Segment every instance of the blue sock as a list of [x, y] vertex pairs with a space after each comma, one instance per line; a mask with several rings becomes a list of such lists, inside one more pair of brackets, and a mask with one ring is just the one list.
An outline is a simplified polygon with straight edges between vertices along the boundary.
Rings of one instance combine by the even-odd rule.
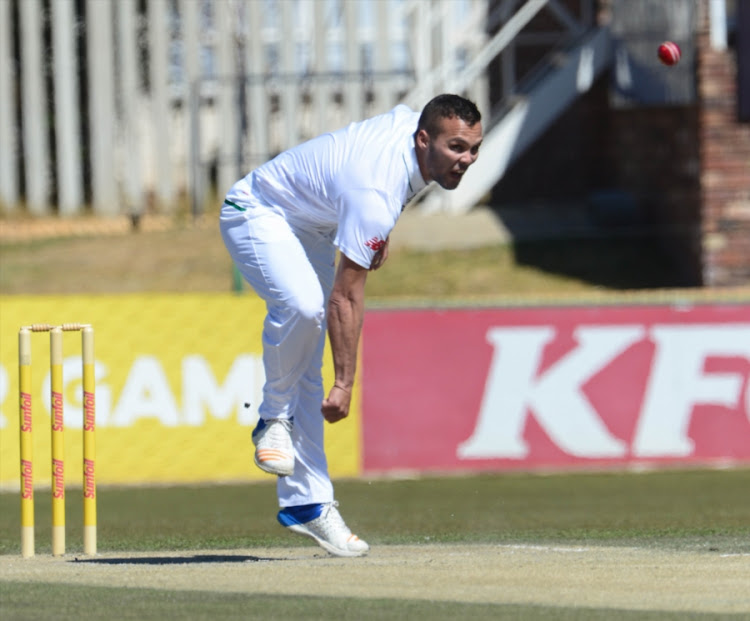
[[262, 431], [266, 426], [266, 422], [261, 418], [259, 418], [255, 428], [253, 429], [252, 436], [254, 436], [258, 433]]
[[323, 504], [318, 503], [312, 504], [287, 507], [278, 512], [277, 518], [281, 525], [286, 527], [295, 524], [301, 524], [306, 523], [320, 516], [323, 509]]

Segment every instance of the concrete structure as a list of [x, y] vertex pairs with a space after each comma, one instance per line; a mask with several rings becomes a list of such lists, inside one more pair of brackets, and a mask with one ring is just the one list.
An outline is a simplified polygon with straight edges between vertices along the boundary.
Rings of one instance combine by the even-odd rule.
[[[0, 211], [72, 217], [90, 210], [100, 216], [166, 214], [187, 203], [197, 215], [214, 193], [221, 194], [236, 178], [289, 146], [350, 121], [383, 111], [402, 100], [418, 108], [437, 92], [463, 92], [476, 101], [485, 114], [486, 138], [482, 156], [457, 192], [428, 192], [418, 205], [425, 212], [464, 213], [482, 202], [497, 210], [536, 202], [581, 203], [603, 231], [630, 228], [656, 237], [681, 266], [680, 285], [732, 285], [750, 280], [748, 233], [750, 193], [750, 138], [746, 119], [740, 122], [741, 105], [737, 85], [739, 31], [729, 31], [728, 24], [746, 22], [747, 3], [728, 0], [273, 0], [263, 3], [234, 0], [120, 0], [113, 4], [91, 0], [0, 0], [0, 136], [4, 147], [0, 170]], [[656, 62], [655, 48], [662, 39], [676, 40], [684, 52], [680, 64], [667, 69]]]

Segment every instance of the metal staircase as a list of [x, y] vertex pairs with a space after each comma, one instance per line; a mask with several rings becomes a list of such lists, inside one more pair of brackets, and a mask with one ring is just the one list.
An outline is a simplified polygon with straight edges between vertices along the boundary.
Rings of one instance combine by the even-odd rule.
[[[490, 25], [498, 23], [497, 32], [489, 38], [460, 73], [446, 72], [442, 66], [431, 67], [404, 99], [413, 105], [435, 92], [467, 92], [480, 100], [480, 106], [492, 111], [484, 119], [485, 136], [480, 157], [467, 173], [459, 188], [450, 192], [431, 186], [420, 199], [416, 208], [423, 212], [445, 211], [462, 213], [477, 205], [501, 178], [516, 159], [559, 118], [576, 98], [588, 91], [596, 79], [613, 61], [611, 37], [607, 28], [595, 25], [592, 1], [579, 2], [577, 16], [566, 7], [576, 3], [554, 0], [503, 0], [492, 3], [494, 10], [484, 17]], [[535, 45], [538, 49], [546, 44], [549, 50], [533, 70], [517, 81], [513, 72], [513, 60], [524, 45]], [[481, 102], [481, 94], [486, 93], [491, 71], [497, 65], [501, 66], [502, 100], [493, 108], [488, 98]], [[557, 23], [563, 31], [534, 32], [529, 27], [538, 16]]]
[[609, 32], [602, 27], [591, 31], [572, 49], [555, 57], [538, 78], [507, 101], [500, 114], [490, 118], [486, 125], [484, 141], [481, 150], [481, 156], [467, 172], [459, 187], [450, 192], [434, 187], [420, 202], [420, 209], [426, 211], [439, 211], [464, 212], [481, 202], [482, 198], [503, 176], [514, 161], [524, 153], [569, 106], [578, 97], [589, 90], [595, 80], [612, 61], [612, 49]]

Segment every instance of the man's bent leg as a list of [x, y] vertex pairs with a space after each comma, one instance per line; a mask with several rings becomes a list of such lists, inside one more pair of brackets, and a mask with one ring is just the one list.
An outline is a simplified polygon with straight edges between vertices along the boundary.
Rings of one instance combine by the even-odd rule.
[[[270, 210], [256, 207], [251, 218], [238, 218], [230, 212], [229, 217], [222, 221], [222, 234], [232, 257], [245, 278], [267, 305], [268, 311], [263, 330], [263, 357], [266, 379], [259, 413], [262, 420], [253, 435], [256, 443], [256, 462], [263, 469], [274, 474], [286, 475], [292, 471], [294, 460], [288, 429], [288, 423], [296, 406], [300, 379], [317, 357], [318, 344], [324, 332], [324, 293], [317, 275], [309, 261], [300, 241], [282, 217]], [[283, 425], [266, 423], [278, 420], [288, 421]]]
[[263, 403], [260, 410], [263, 419], [290, 418], [296, 395], [298, 381], [309, 367], [324, 329], [325, 295], [315, 270], [308, 259], [305, 248], [283, 217], [268, 208], [257, 206], [252, 209], [253, 216], [222, 220], [222, 234], [232, 258], [245, 279], [267, 305], [268, 313], [264, 321], [263, 338], [263, 359], [266, 375]]
[[[325, 503], [333, 501], [333, 491], [328, 472], [324, 444], [324, 420], [321, 412], [324, 390], [321, 372], [324, 349], [327, 337], [325, 320], [323, 320], [321, 332], [315, 346], [314, 352], [307, 360], [308, 365], [298, 383], [297, 399], [293, 406], [294, 427], [293, 440], [297, 459], [295, 475], [278, 482], [279, 503], [281, 508], [314, 503]], [[329, 236], [307, 231], [297, 231], [297, 236], [314, 271], [326, 304], [333, 285], [335, 269], [335, 249]]]

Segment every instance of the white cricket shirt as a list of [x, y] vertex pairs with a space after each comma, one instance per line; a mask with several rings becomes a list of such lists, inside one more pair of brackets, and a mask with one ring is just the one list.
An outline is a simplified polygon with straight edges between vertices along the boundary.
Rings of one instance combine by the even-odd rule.
[[359, 122], [353, 123], [339, 130], [319, 136], [284, 152], [253, 171], [231, 189], [227, 199], [241, 204], [248, 190], [283, 212], [291, 226], [304, 229], [312, 228], [335, 235], [334, 243], [349, 259], [368, 269], [375, 254], [384, 244], [407, 202], [426, 185], [419, 170], [413, 138], [420, 114], [400, 104], [387, 113]]

